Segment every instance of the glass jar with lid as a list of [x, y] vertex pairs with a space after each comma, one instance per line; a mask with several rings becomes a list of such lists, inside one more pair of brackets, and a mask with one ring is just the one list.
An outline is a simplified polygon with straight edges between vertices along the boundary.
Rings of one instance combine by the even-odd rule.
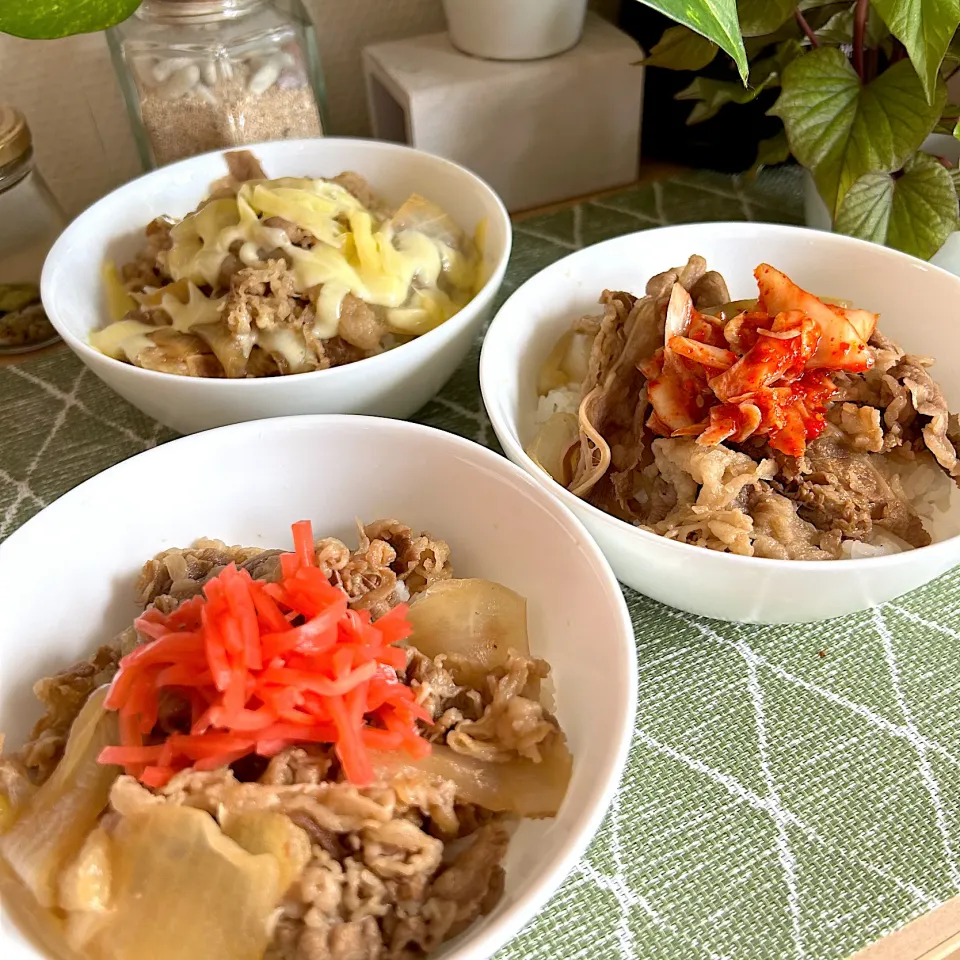
[[40, 299], [39, 280], [46, 255], [66, 224], [66, 218], [34, 164], [31, 132], [23, 115], [14, 108], [0, 104], [0, 354], [23, 353], [48, 345], [59, 338], [46, 316]]
[[159, 166], [207, 151], [270, 140], [319, 137], [325, 129], [325, 95], [313, 28], [299, 0], [252, 0], [145, 0], [134, 15], [108, 32], [108, 41], [145, 167]]

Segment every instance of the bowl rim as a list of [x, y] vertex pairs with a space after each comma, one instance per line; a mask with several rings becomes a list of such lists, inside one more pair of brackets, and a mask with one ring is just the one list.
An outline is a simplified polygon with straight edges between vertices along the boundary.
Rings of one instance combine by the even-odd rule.
[[[63, 270], [56, 262], [63, 259], [63, 251], [96, 215], [96, 211], [108, 202], [117, 202], [118, 195], [135, 192], [138, 184], [151, 178], [173, 177], [199, 160], [210, 159], [238, 150], [254, 152], [264, 147], [286, 146], [297, 147], [324, 142], [341, 143], [376, 152], [420, 155], [461, 175], [491, 201], [505, 232], [505, 244], [497, 262], [491, 265], [485, 282], [468, 303], [444, 322], [407, 342], [363, 360], [379, 365], [362, 368], [373, 375], [391, 361], [382, 359], [392, 356], [396, 350], [426, 343], [420, 350], [425, 358], [441, 343], [440, 336], [432, 336], [444, 332], [448, 340], [472, 320], [483, 304], [492, 300], [502, 283], [511, 254], [513, 240], [512, 221], [501, 198], [486, 180], [467, 168], [446, 158], [403, 144], [367, 138], [330, 137], [267, 141], [208, 151], [144, 173], [116, 187], [90, 205], [68, 224], [49, 251], [41, 271], [40, 292], [45, 308], [54, 288], [54, 267]], [[254, 384], [294, 381], [322, 376], [331, 381], [348, 376], [343, 371], [362, 361], [287, 376], [237, 378], [193, 377], [141, 368], [109, 356], [96, 349], [62, 323], [52, 310], [47, 310], [48, 317], [63, 341], [82, 358], [137, 372], [130, 375], [160, 382], [186, 382], [219, 385], [209, 389], [218, 389], [227, 384], [246, 390], [258, 389]]]
[[[597, 833], [622, 781], [635, 731], [637, 700], [636, 639], [625, 597], [607, 559], [578, 517], [514, 463], [484, 446], [438, 428], [387, 418], [339, 414], [309, 414], [241, 422], [171, 440], [113, 465], [66, 492], [26, 522], [0, 544], [0, 567], [11, 562], [20, 539], [45, 515], [44, 523], [53, 522], [91, 487], [99, 484], [108, 473], [116, 477], [140, 468], [132, 464], [171, 456], [171, 448], [186, 453], [208, 446], [211, 433], [229, 437], [232, 445], [242, 445], [245, 439], [265, 430], [291, 431], [370, 427], [408, 435], [412, 439], [434, 437], [450, 449], [449, 454], [473, 461], [479, 469], [510, 478], [512, 488], [525, 491], [578, 537], [577, 550], [585, 555], [620, 627], [620, 636], [614, 647], [616, 667], [623, 679], [623, 693], [610, 739], [613, 747], [608, 756], [593, 802], [578, 815], [566, 835], [558, 837], [542, 869], [539, 880], [520, 889], [499, 918], [453, 949], [446, 960], [485, 960], [512, 940], [540, 912], [570, 874]], [[35, 949], [32, 939], [15, 925], [18, 934]]]
[[[487, 414], [508, 457], [575, 513], [583, 512], [590, 522], [605, 526], [611, 534], [629, 537], [632, 550], [656, 547], [678, 552], [678, 560], [695, 555], [755, 570], [789, 569], [796, 571], [836, 569], [837, 560], [791, 560], [744, 556], [727, 552], [711, 551], [699, 546], [670, 539], [633, 525], [601, 510], [589, 502], [574, 495], [534, 463], [521, 445], [516, 424], [499, 401], [501, 394], [497, 387], [497, 367], [507, 352], [499, 347], [500, 332], [507, 329], [511, 313], [527, 288], [543, 282], [551, 270], [561, 276], [573, 261], [586, 253], [616, 246], [633, 240], [637, 235], [710, 231], [741, 235], [794, 233], [812, 240], [868, 250], [876, 257], [904, 261], [943, 275], [960, 288], [960, 278], [938, 266], [897, 250], [857, 238], [796, 225], [748, 221], [706, 221], [652, 227], [617, 236], [569, 253], [538, 271], [507, 297], [490, 322], [482, 344], [479, 366], [481, 393]], [[893, 566], [907, 562], [920, 551], [927, 557], [954, 553], [953, 544], [960, 539], [960, 533], [943, 540], [907, 551], [879, 556], [843, 559], [841, 569], [862, 570], [867, 564], [872, 570], [882, 564]], [[517, 371], [517, 362], [509, 366], [512, 373]]]

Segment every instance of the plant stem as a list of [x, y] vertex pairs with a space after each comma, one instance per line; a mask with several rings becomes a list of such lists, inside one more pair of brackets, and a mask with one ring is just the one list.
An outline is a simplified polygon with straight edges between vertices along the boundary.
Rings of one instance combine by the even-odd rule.
[[869, 0], [857, 0], [854, 17], [853, 48], [853, 66], [861, 80], [864, 81], [864, 44], [866, 25], [869, 8]]
[[819, 47], [819, 41], [814, 32], [798, 7], [794, 12], [795, 19], [810, 42], [813, 49]]

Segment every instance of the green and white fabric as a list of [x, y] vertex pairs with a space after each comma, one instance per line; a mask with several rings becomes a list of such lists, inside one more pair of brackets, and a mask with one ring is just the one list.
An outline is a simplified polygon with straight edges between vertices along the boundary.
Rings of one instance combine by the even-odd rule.
[[[960, 570], [882, 609], [822, 625], [772, 628], [723, 624], [680, 613], [626, 591], [637, 635], [639, 695], [636, 729], [624, 781], [603, 827], [581, 863], [541, 915], [500, 956], [501, 960], [792, 960], [842, 958], [960, 892]], [[121, 401], [65, 350], [0, 370], [0, 540], [69, 487], [127, 457], [172, 438], [172, 434]], [[771, 171], [752, 181], [696, 172], [519, 222], [503, 297], [538, 270], [574, 249], [624, 233], [670, 223], [725, 219], [800, 220], [800, 181], [789, 171]], [[419, 413], [418, 420], [496, 448], [496, 441], [484, 413], [477, 378], [478, 347], [435, 401]]]

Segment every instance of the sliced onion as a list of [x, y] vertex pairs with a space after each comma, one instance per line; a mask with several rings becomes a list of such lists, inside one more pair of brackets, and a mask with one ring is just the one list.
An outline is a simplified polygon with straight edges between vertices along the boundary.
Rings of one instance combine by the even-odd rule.
[[561, 370], [568, 376], [567, 382], [573, 384], [580, 384], [587, 377], [590, 356], [595, 338], [594, 335], [579, 331], [573, 331], [560, 365]]
[[571, 777], [573, 761], [565, 740], [559, 734], [544, 746], [540, 763], [519, 757], [506, 762], [487, 762], [458, 753], [444, 745], [434, 745], [431, 755], [415, 761], [401, 751], [370, 753], [375, 772], [387, 783], [396, 776], [425, 777], [433, 782], [450, 781], [456, 785], [457, 800], [497, 812], [508, 812], [531, 818], [553, 817], [559, 811]]
[[444, 653], [450, 658], [449, 665], [457, 683], [484, 690], [487, 676], [495, 669], [506, 664], [511, 650], [522, 656], [530, 656], [526, 624], [526, 600], [515, 592], [495, 582], [479, 579], [453, 579], [435, 582], [422, 593], [411, 606], [408, 616], [414, 630], [410, 641], [423, 655], [432, 658]]
[[579, 439], [579, 422], [577, 417], [570, 413], [556, 413], [543, 423], [526, 452], [537, 465], [563, 486], [567, 486], [571, 478], [571, 473], [568, 455]]
[[538, 395], [544, 396], [553, 390], [568, 385], [581, 383], [587, 376], [590, 355], [595, 336], [581, 331], [568, 330], [556, 343], [541, 367], [537, 384]]
[[224, 835], [211, 815], [199, 809], [161, 804], [122, 818], [111, 836], [113, 876], [111, 912], [86, 949], [93, 960], [261, 960], [271, 938], [270, 923], [282, 893], [280, 886], [280, 869], [274, 855], [252, 855]]
[[77, 855], [107, 804], [110, 790], [119, 768], [98, 764], [97, 759], [102, 749], [118, 742], [116, 715], [105, 711], [103, 705], [107, 687], [102, 687], [91, 695], [72, 726], [64, 755], [51, 776], [38, 790], [10, 829], [0, 836], [0, 854], [42, 907], [53, 907], [57, 901], [57, 884], [60, 870]]
[[665, 342], [676, 336], [683, 337], [687, 333], [693, 313], [693, 303], [689, 293], [680, 283], [674, 283], [666, 312], [664, 334]]
[[201, 338], [210, 348], [223, 368], [227, 378], [241, 378], [246, 375], [249, 355], [252, 349], [255, 337], [249, 335], [245, 338], [232, 332], [224, 324], [218, 323], [196, 325], [191, 332]]
[[276, 858], [280, 869], [279, 879], [281, 891], [286, 891], [307, 865], [312, 856], [310, 839], [305, 831], [284, 814], [268, 810], [226, 811], [221, 818], [223, 832], [250, 854], [271, 854]]
[[569, 330], [560, 337], [543, 363], [539, 373], [537, 389], [540, 396], [544, 396], [554, 390], [568, 384], [568, 375], [563, 368], [563, 362], [573, 338], [573, 331]]
[[41, 906], [5, 863], [0, 858], [0, 897], [4, 910], [13, 920], [17, 928], [37, 949], [41, 956], [55, 960], [85, 960], [68, 943], [62, 922], [57, 915]]
[[703, 311], [704, 314], [727, 320], [740, 313], [747, 312], [752, 312], [756, 310], [758, 301], [755, 299], [750, 299], [731, 301], [717, 306], [713, 306]]

